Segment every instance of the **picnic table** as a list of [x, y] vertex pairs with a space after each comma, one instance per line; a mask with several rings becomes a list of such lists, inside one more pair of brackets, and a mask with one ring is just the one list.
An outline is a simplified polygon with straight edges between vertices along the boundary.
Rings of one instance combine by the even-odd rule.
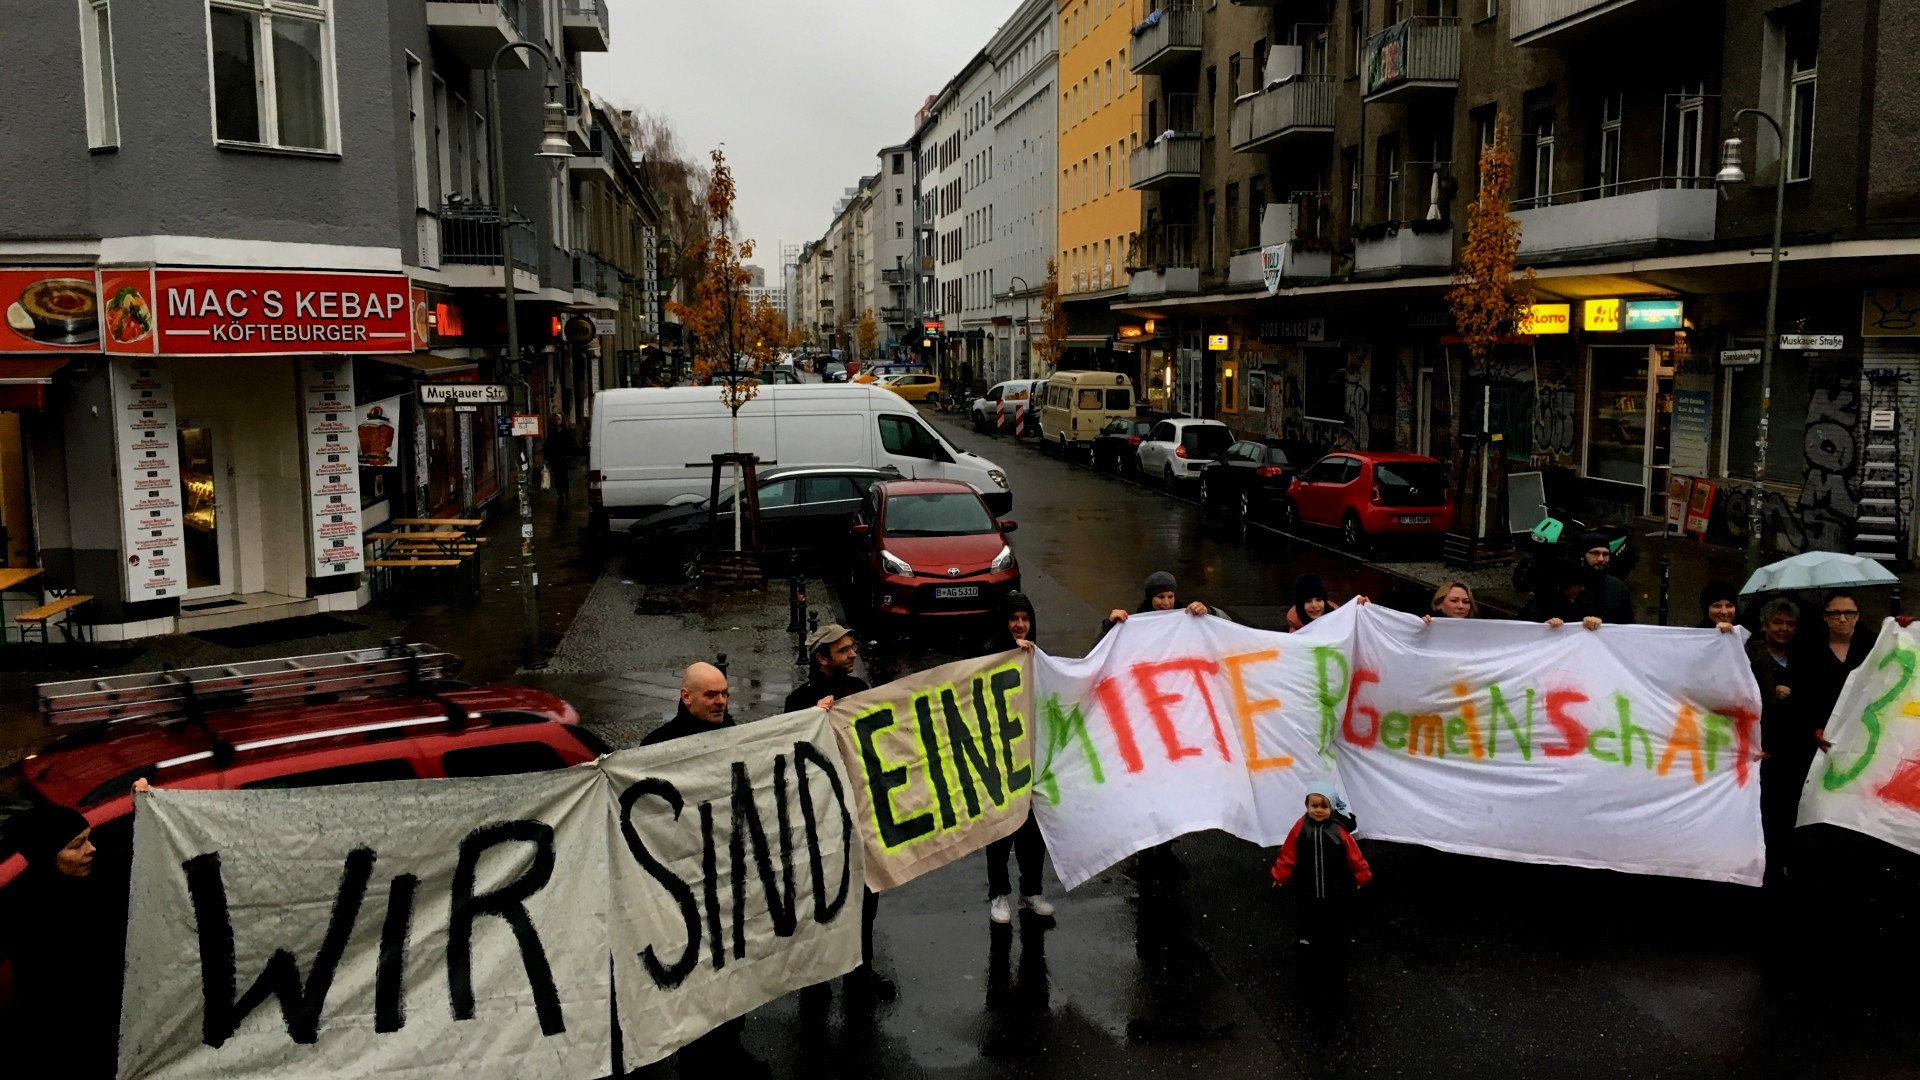
[[401, 518], [389, 520], [387, 530], [367, 534], [367, 539], [375, 544], [375, 557], [367, 562], [369, 569], [391, 581], [396, 572], [412, 570], [453, 570], [459, 572], [464, 590], [470, 595], [477, 591], [477, 554], [486, 539], [475, 532], [484, 522], [480, 519], [450, 518]]
[[[0, 568], [0, 595], [16, 592], [31, 592], [38, 605], [14, 617], [22, 644], [26, 642], [30, 633], [38, 632], [43, 642], [48, 641], [48, 630], [58, 617], [62, 634], [69, 640], [76, 640], [76, 631], [80, 640], [91, 640], [90, 625], [73, 623], [70, 613], [92, 601], [92, 596], [67, 590], [49, 598], [43, 578], [44, 568], [38, 567]], [[31, 591], [22, 587], [33, 584]], [[0, 641], [4, 641], [4, 633], [0, 633]]]

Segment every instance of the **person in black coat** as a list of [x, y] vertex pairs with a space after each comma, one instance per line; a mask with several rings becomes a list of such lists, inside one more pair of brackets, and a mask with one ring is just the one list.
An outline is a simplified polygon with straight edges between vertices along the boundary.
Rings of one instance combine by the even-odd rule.
[[1518, 614], [1520, 620], [1546, 623], [1550, 627], [1557, 628], [1567, 623], [1578, 623], [1590, 630], [1597, 630], [1605, 621], [1593, 608], [1588, 595], [1589, 583], [1587, 575], [1579, 569], [1554, 560], [1541, 565], [1535, 575], [1536, 592]]
[[[1173, 610], [1182, 606], [1179, 601], [1176, 578], [1169, 572], [1157, 570], [1146, 578], [1143, 587], [1143, 598], [1134, 613], [1143, 613], [1159, 610]], [[1107, 619], [1102, 622], [1100, 632], [1102, 638], [1116, 626], [1128, 620], [1128, 612], [1116, 608], [1111, 611]], [[1196, 600], [1185, 605], [1185, 609], [1192, 615], [1199, 616], [1211, 613], [1205, 603]]]
[[816, 706], [832, 707], [821, 703], [847, 697], [871, 688], [866, 682], [853, 674], [858, 658], [858, 643], [852, 631], [836, 623], [830, 623], [820, 627], [809, 635], [806, 642], [809, 652], [809, 678], [787, 696], [783, 706], [788, 713]]
[[1816, 749], [1802, 702], [1802, 653], [1793, 646], [1798, 628], [1798, 608], [1792, 601], [1782, 598], [1769, 602], [1760, 612], [1761, 634], [1748, 640], [1748, 649], [1753, 673], [1762, 697], [1760, 792], [1762, 824], [1767, 856], [1764, 884], [1775, 887], [1783, 881], [1792, 860], [1794, 833], [1801, 790]]
[[[1044, 919], [1054, 916], [1055, 908], [1043, 895], [1042, 868], [1044, 844], [1036, 818], [1030, 813], [1016, 832], [989, 844], [987, 848], [989, 908], [990, 921], [997, 924], [1010, 924], [1013, 911], [1011, 887], [1007, 872], [1008, 854], [1017, 855], [1021, 907]], [[1033, 649], [1037, 630], [1037, 619], [1031, 599], [1016, 591], [1008, 594], [1004, 608], [1005, 624], [991, 652], [1002, 652], [1017, 648]]]
[[1699, 593], [1699, 602], [1702, 612], [1702, 618], [1697, 628], [1722, 628], [1729, 633], [1738, 622], [1738, 593], [1736, 587], [1730, 583], [1722, 581], [1714, 581], [1706, 584]]
[[1599, 618], [1605, 623], [1624, 625], [1635, 623], [1635, 618], [1630, 594], [1625, 584], [1607, 571], [1613, 558], [1608, 539], [1601, 533], [1591, 532], [1582, 536], [1583, 550], [1579, 567], [1585, 586], [1585, 603], [1590, 614]]
[[1824, 730], [1847, 680], [1853, 671], [1864, 663], [1874, 644], [1874, 635], [1858, 633], [1862, 614], [1857, 598], [1851, 592], [1837, 591], [1828, 595], [1821, 610], [1825, 630], [1805, 638], [1797, 660], [1801, 667], [1799, 691], [1806, 722], [1811, 726], [1814, 746], [1823, 751], [1831, 748]]
[[112, 1078], [116, 1071], [126, 920], [125, 878], [110, 882], [94, 877], [95, 854], [89, 822], [78, 811], [59, 805], [43, 805], [15, 815], [6, 822], [6, 840], [26, 859], [27, 869], [10, 891], [11, 908], [7, 913], [15, 1000], [22, 1031], [40, 1043], [42, 1067], [58, 1064], [43, 1075], [79, 1078]]

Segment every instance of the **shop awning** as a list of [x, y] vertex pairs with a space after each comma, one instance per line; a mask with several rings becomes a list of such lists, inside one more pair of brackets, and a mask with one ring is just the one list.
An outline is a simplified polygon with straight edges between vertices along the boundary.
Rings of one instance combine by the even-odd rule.
[[0, 357], [0, 411], [20, 411], [42, 409], [46, 404], [47, 389], [52, 383], [52, 375], [74, 358], [66, 356], [48, 357]]
[[477, 370], [478, 364], [468, 360], [442, 357], [429, 354], [396, 354], [378, 356], [371, 358], [407, 369], [412, 373], [423, 376], [444, 376]]

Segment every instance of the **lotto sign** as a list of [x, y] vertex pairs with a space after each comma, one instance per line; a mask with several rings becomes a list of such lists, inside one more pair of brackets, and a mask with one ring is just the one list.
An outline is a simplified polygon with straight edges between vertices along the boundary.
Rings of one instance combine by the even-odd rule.
[[1528, 315], [1519, 328], [1519, 333], [1527, 335], [1549, 335], [1569, 333], [1571, 328], [1570, 304], [1532, 304]]

